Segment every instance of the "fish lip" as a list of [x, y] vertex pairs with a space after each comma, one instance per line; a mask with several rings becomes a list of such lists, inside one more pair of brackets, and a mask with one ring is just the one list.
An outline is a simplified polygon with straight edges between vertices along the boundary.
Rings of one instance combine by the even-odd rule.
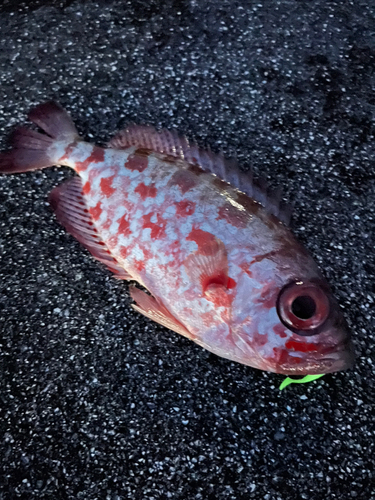
[[309, 375], [326, 374], [346, 370], [353, 367], [355, 360], [355, 353], [354, 348], [350, 339], [347, 340], [334, 347], [329, 348], [327, 345], [327, 351], [321, 359], [309, 358], [304, 359], [302, 363], [292, 367], [287, 363], [278, 366], [277, 372], [286, 375]]
[[333, 354], [335, 355], [333, 361], [330, 372], [345, 370], [350, 368], [354, 365], [356, 357], [354, 347], [350, 339], [349, 338], [338, 346], [342, 349], [336, 349]]

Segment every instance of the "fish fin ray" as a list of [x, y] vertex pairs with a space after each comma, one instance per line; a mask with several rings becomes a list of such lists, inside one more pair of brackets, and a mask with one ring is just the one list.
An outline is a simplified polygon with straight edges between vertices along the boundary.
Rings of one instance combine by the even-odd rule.
[[54, 165], [54, 160], [49, 153], [49, 149], [53, 144], [53, 139], [46, 135], [24, 127], [18, 127], [13, 133], [11, 137], [11, 141], [13, 145], [12, 151], [0, 153], [0, 174], [10, 174], [38, 170]]
[[220, 287], [227, 288], [229, 278], [228, 273], [228, 263], [227, 252], [224, 244], [219, 238], [214, 238], [196, 252], [190, 255], [185, 259], [184, 264], [187, 273], [191, 280], [196, 283], [200, 283], [203, 293], [205, 293], [211, 288]]
[[108, 143], [108, 147], [115, 149], [126, 149], [133, 146], [150, 150], [157, 153], [169, 155], [181, 159], [185, 159], [185, 155], [189, 148], [189, 141], [184, 137], [179, 137], [176, 133], [164, 129], [160, 131], [158, 131], [151, 126], [145, 125], [139, 125], [131, 124], [125, 129], [117, 133]]
[[58, 103], [52, 101], [48, 101], [37, 106], [30, 111], [28, 115], [29, 120], [38, 126], [49, 136], [54, 139], [61, 140], [66, 140], [72, 142], [75, 140], [79, 139], [79, 135], [75, 126], [70, 116], [65, 109], [61, 107]]
[[132, 298], [137, 304], [132, 304], [133, 309], [142, 314], [153, 321], [190, 339], [193, 340], [193, 336], [182, 323], [179, 322], [168, 310], [164, 305], [157, 301], [154, 297], [147, 294], [143, 291], [135, 287], [130, 287], [130, 294]]
[[26, 127], [18, 127], [11, 136], [11, 142], [13, 149], [8, 152], [0, 153], [0, 173], [5, 174], [11, 174], [37, 170], [52, 166], [56, 164], [57, 158], [53, 158], [53, 150], [51, 148], [56, 140], [70, 142], [79, 139], [78, 133], [69, 115], [64, 109], [54, 102], [48, 102], [38, 106], [31, 110], [28, 116], [30, 120], [40, 127], [46, 133], [42, 133]]
[[236, 159], [227, 159], [221, 154], [216, 154], [210, 150], [205, 150], [183, 136], [179, 136], [176, 132], [163, 129], [159, 131], [151, 126], [130, 124], [127, 128], [117, 133], [108, 144], [108, 147], [116, 149], [126, 149], [133, 146], [150, 150], [157, 153], [174, 157], [200, 167], [206, 172], [212, 173], [264, 206], [268, 213], [273, 214], [288, 226], [291, 218], [292, 206], [282, 201], [282, 194], [281, 189], [274, 191], [267, 188], [267, 184], [263, 178], [254, 179], [252, 171], [244, 172], [240, 169]]
[[112, 255], [98, 233], [88, 211], [82, 191], [82, 183], [79, 177], [74, 177], [52, 190], [50, 194], [49, 200], [57, 218], [67, 231], [83, 245], [92, 255], [97, 260], [104, 264], [118, 279], [129, 280], [133, 279], [131, 275], [122, 267]]

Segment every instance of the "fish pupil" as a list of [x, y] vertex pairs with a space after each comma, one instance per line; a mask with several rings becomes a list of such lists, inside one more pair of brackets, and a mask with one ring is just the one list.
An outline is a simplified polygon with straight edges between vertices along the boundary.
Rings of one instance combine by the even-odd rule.
[[291, 309], [293, 314], [298, 318], [303, 320], [307, 320], [314, 316], [316, 309], [316, 304], [314, 300], [311, 296], [307, 295], [302, 295], [295, 298], [292, 303]]

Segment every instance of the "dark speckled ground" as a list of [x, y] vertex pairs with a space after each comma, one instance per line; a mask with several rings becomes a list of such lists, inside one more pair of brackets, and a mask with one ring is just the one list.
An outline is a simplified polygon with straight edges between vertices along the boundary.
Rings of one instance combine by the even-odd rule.
[[61, 7], [15, 8], [6, 0], [0, 13], [0, 140], [24, 117], [30, 106], [50, 98], [57, 99], [71, 112], [81, 133], [102, 144], [119, 128], [132, 121], [173, 128], [230, 155], [237, 154], [241, 164], [267, 176], [272, 185], [285, 185], [286, 199], [296, 198], [294, 230], [319, 262], [332, 285], [349, 322], [359, 357], [354, 371], [326, 377], [308, 386], [293, 386], [281, 393], [276, 389], [282, 378], [217, 358], [187, 340], [152, 323], [132, 311], [126, 284], [113, 279], [58, 225], [46, 202], [49, 191], [71, 174], [66, 168], [0, 178], [0, 363], [1, 499], [126, 499], [291, 500], [374, 499], [374, 344], [374, 245], [375, 159], [374, 132], [375, 18], [369, 2], [311, 1], [290, 0], [249, 2], [253, 7], [243, 8], [239, 2], [145, 1], [113, 2], [55, 2]]

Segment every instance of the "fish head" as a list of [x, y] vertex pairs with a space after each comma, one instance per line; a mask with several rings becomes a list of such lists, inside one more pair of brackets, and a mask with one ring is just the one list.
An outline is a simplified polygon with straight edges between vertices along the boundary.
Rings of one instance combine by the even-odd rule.
[[322, 278], [308, 279], [298, 279], [292, 280], [279, 289], [274, 307], [277, 315], [273, 314], [276, 321], [272, 331], [284, 341], [279, 345], [272, 348], [271, 362], [276, 372], [291, 375], [322, 374], [344, 370], [352, 366], [354, 359], [354, 352], [347, 327], [341, 311], [326, 282]]
[[293, 259], [287, 261], [284, 256], [280, 261], [274, 256], [259, 261], [239, 277], [237, 293], [232, 303], [231, 322], [231, 335], [236, 348], [242, 350], [243, 355], [241, 362], [260, 369], [288, 375], [323, 374], [348, 369], [354, 363], [354, 352], [347, 326], [342, 313], [327, 283], [312, 259], [304, 251], [298, 256], [298, 250]]

